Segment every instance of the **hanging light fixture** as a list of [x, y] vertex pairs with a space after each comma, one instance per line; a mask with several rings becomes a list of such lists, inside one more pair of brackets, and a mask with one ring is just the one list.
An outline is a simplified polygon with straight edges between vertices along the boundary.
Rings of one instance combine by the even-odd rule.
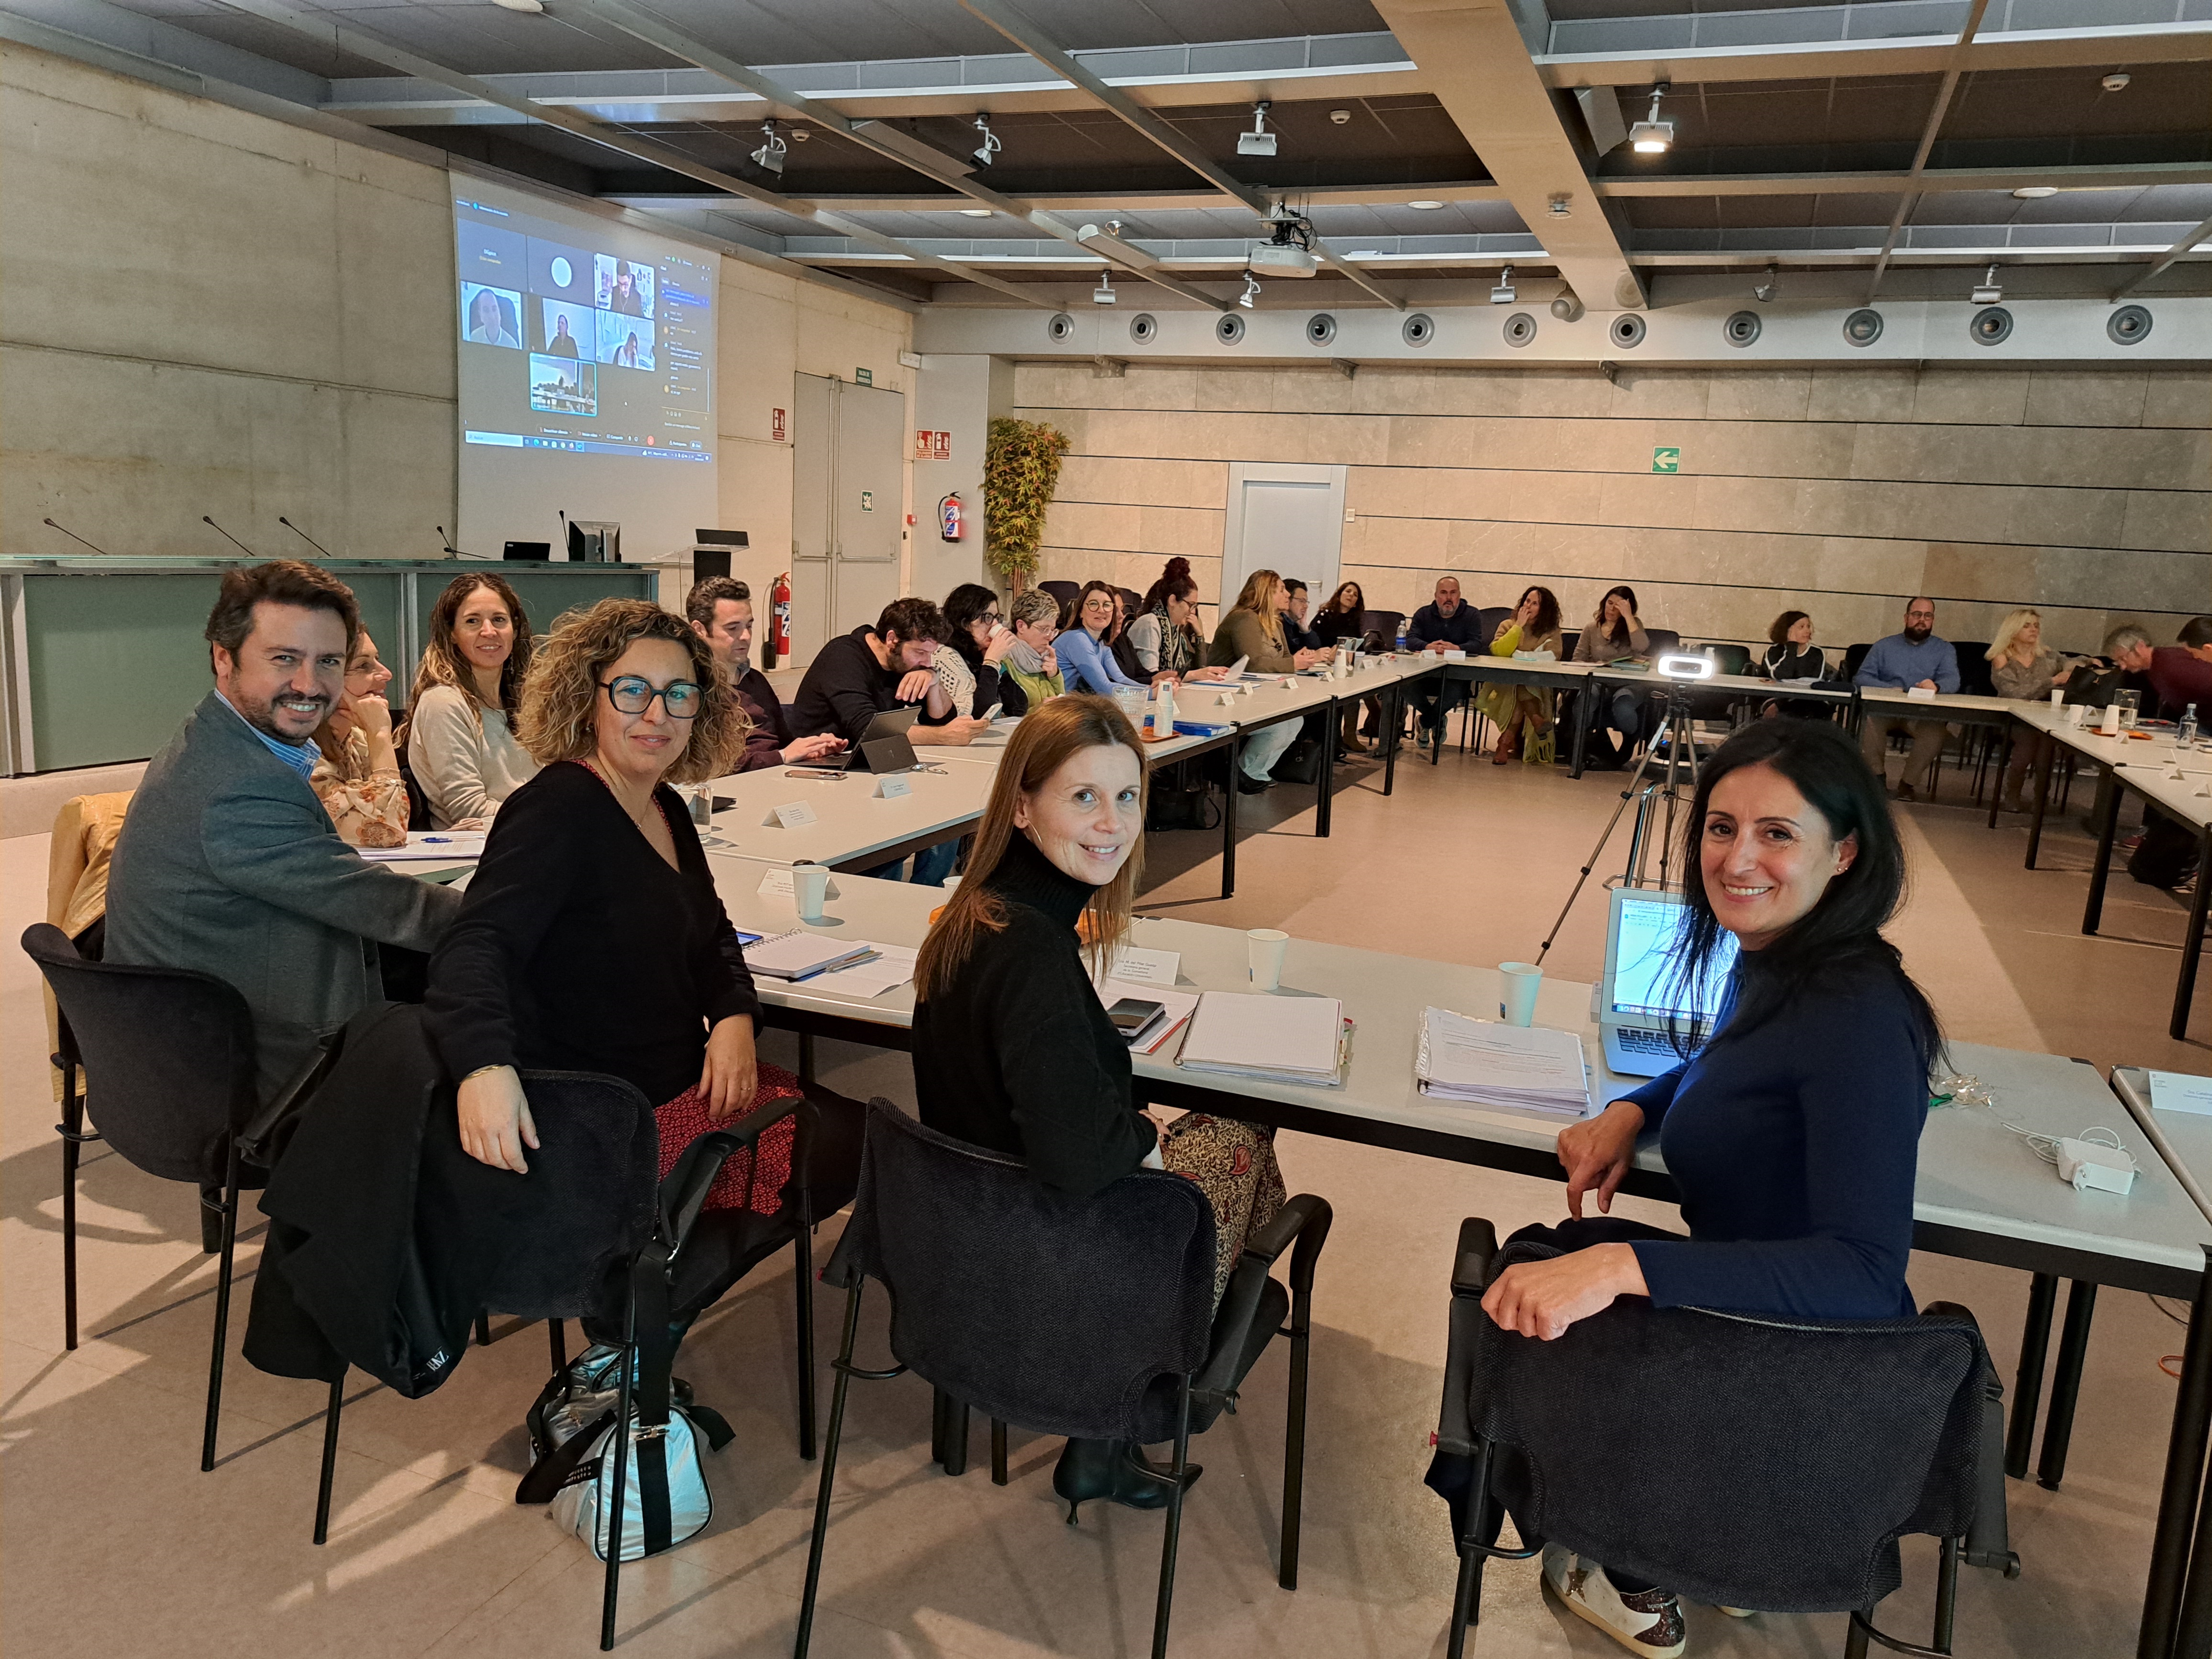
[[2003, 296], [2002, 290], [1997, 280], [1998, 265], [1993, 262], [1989, 267], [1984, 281], [1973, 289], [1971, 295], [1972, 302], [1978, 306], [1994, 306], [2002, 302]]
[[1118, 295], [1112, 288], [1110, 270], [1102, 271], [1098, 285], [1093, 291], [1091, 298], [1095, 305], [1113, 305], [1118, 303]]
[[1239, 134], [1237, 148], [1239, 155], [1273, 157], [1277, 153], [1278, 135], [1267, 130], [1266, 115], [1271, 106], [1270, 100], [1261, 100], [1254, 107], [1255, 125], [1251, 131]]
[[1490, 290], [1489, 300], [1492, 305], [1511, 304], [1517, 300], [1517, 291], [1513, 283], [1513, 267], [1508, 265], [1503, 268], [1497, 284]]
[[1650, 106], [1647, 118], [1631, 126], [1628, 136], [1632, 149], [1638, 153], [1650, 155], [1664, 153], [1671, 148], [1674, 136], [1674, 123], [1671, 120], [1661, 120], [1659, 114], [1661, 100], [1669, 89], [1668, 83], [1661, 82], [1652, 88]]
[[1247, 309], [1255, 308], [1255, 302], [1261, 292], [1261, 287], [1257, 279], [1248, 272], [1243, 290], [1237, 303], [1241, 307]]
[[988, 167], [993, 164], [995, 156], [1003, 148], [1002, 140], [991, 130], [989, 115], [986, 112], [979, 112], [972, 123], [973, 126], [981, 136], [981, 143], [972, 153], [974, 159], [981, 165]]
[[784, 170], [788, 148], [786, 139], [779, 131], [775, 120], [772, 118], [763, 122], [763, 143], [751, 153], [750, 158], [757, 166], [780, 176]]
[[1771, 303], [1779, 295], [1778, 266], [1770, 265], [1767, 270], [1765, 281], [1754, 288], [1754, 297], [1761, 303]]

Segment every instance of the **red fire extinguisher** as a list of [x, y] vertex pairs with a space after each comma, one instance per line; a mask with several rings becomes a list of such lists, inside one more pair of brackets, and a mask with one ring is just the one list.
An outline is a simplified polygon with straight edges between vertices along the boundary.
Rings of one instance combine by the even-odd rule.
[[791, 620], [793, 593], [789, 573], [782, 573], [776, 577], [770, 592], [771, 612], [770, 637], [778, 666], [784, 666], [792, 651]]
[[941, 499], [939, 505], [940, 538], [944, 542], [957, 543], [961, 539], [963, 505], [957, 493], [951, 493]]

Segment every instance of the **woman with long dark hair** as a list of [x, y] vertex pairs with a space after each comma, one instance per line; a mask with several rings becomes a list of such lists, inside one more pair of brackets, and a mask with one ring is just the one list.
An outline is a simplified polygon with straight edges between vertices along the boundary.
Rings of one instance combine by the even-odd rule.
[[[1726, 975], [1719, 1012], [1703, 1047], [1694, 1029], [1676, 1034], [1684, 1062], [1559, 1134], [1571, 1220], [1516, 1234], [1561, 1246], [1565, 1255], [1506, 1268], [1487, 1290], [1482, 1306], [1500, 1327], [1547, 1341], [1625, 1295], [1646, 1297], [1658, 1308], [1692, 1306], [1796, 1318], [1880, 1320], [1911, 1316], [1915, 1304], [1906, 1284], [1917, 1146], [1942, 1038], [1936, 1015], [1882, 931], [1901, 908], [1906, 861], [1883, 788], [1850, 739], [1834, 724], [1781, 718], [1748, 725], [1724, 744], [1703, 770], [1684, 832], [1685, 924], [1673, 964], [1679, 988], [1693, 992]], [[1674, 1595], [1547, 1547], [1544, 1577], [1564, 1604], [1644, 1654], [1680, 1653], [1683, 1626]], [[1641, 1139], [1656, 1131], [1689, 1237], [1607, 1216], [1582, 1217], [1586, 1194], [1606, 1212]], [[1741, 948], [1724, 969], [1723, 933]]]
[[950, 636], [938, 646], [933, 665], [934, 677], [951, 701], [953, 718], [985, 716], [994, 707], [1004, 708], [1000, 665], [1016, 641], [1012, 631], [1004, 625], [997, 593], [981, 584], [963, 583], [948, 594], [943, 610]]
[[1109, 696], [1121, 688], [1146, 689], [1145, 683], [1130, 678], [1115, 662], [1112, 649], [1116, 601], [1114, 586], [1095, 579], [1083, 586], [1075, 604], [1075, 620], [1062, 634], [1057, 645], [1070, 691]]
[[[1550, 730], [1552, 692], [1535, 687], [1493, 682], [1485, 685], [1476, 695], [1476, 708], [1496, 725], [1499, 732], [1492, 763], [1503, 766], [1514, 756], [1518, 744], [1520, 729], [1525, 723], [1533, 738]], [[1518, 651], [1548, 652], [1556, 661], [1563, 643], [1559, 602], [1548, 588], [1534, 585], [1525, 589], [1513, 614], [1498, 623], [1488, 648], [1491, 656], [1510, 658]]]
[[485, 827], [503, 800], [535, 775], [538, 768], [515, 736], [514, 723], [532, 649], [532, 632], [517, 593], [504, 579], [486, 570], [458, 576], [446, 588], [433, 609], [411, 693], [404, 750], [435, 829]]
[[[1650, 660], [1650, 640], [1638, 613], [1638, 601], [1633, 588], [1624, 584], [1607, 589], [1590, 622], [1580, 631], [1573, 660], [1604, 664], [1625, 660], [1644, 663]], [[1650, 696], [1632, 688], [1617, 686], [1609, 689], [1595, 686], [1586, 696], [1591, 705], [1588, 718], [1601, 738], [1599, 766], [1615, 764], [1633, 748], [1655, 711]], [[1603, 729], [1608, 726], [1620, 737], [1620, 747], [1617, 754], [1603, 743]]]

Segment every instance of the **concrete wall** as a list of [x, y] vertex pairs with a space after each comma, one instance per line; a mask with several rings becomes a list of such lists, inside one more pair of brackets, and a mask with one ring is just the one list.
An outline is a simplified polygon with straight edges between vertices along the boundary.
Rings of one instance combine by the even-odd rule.
[[[928, 355], [918, 374], [913, 425], [920, 429], [950, 433], [951, 450], [948, 459], [915, 460], [912, 471], [915, 516], [908, 590], [941, 602], [954, 586], [971, 581], [1001, 588], [1003, 585], [984, 563], [985, 524], [982, 469], [989, 419], [1011, 412], [1014, 396], [1013, 363], [1006, 358], [963, 355]], [[963, 521], [960, 541], [948, 544], [941, 538], [937, 516], [939, 501], [952, 492], [961, 496]]]
[[7, 232], [0, 240], [0, 551], [15, 555], [83, 551], [40, 522], [49, 514], [113, 554], [225, 555], [234, 550], [199, 520], [205, 513], [261, 551], [306, 551], [275, 520], [285, 514], [342, 556], [436, 556], [435, 523], [454, 524], [455, 350], [450, 319], [453, 251], [444, 171], [9, 45], [0, 48], [0, 175]]
[[[1087, 365], [1024, 362], [1017, 370], [1017, 414], [1058, 425], [1073, 441], [1048, 527], [1042, 576], [1079, 580], [1103, 576], [1143, 591], [1170, 555], [1187, 556], [1210, 601], [1218, 576], [1230, 461], [1344, 463], [1351, 466], [1342, 563], [1375, 608], [1411, 609], [1450, 570], [1478, 605], [1510, 605], [1528, 581], [1551, 586], [1576, 627], [1613, 582], [1635, 585], [1645, 619], [1696, 638], [1758, 641], [1782, 608], [1811, 611], [1821, 640], [1838, 646], [1895, 631], [1905, 598], [1922, 591], [1939, 599], [1938, 630], [1954, 640], [1982, 640], [2014, 605], [2042, 608], [2047, 639], [2063, 648], [2093, 649], [2110, 622], [2140, 617], [2161, 635], [2212, 602], [2212, 372], [2201, 366], [2139, 368], [1620, 369], [1617, 385], [1592, 369], [1362, 369], [1349, 380], [1331, 368], [1141, 367], [1104, 379]], [[1680, 447], [1679, 475], [1650, 472], [1656, 446]]]

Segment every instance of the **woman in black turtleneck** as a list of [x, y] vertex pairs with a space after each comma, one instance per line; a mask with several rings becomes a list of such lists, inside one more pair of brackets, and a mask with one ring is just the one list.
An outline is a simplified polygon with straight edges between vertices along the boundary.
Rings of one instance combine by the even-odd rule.
[[[922, 947], [916, 966], [913, 1054], [921, 1120], [937, 1131], [1024, 1161], [1042, 1187], [1085, 1198], [1145, 1166], [1184, 1174], [1208, 1194], [1217, 1221], [1216, 1302], [1248, 1234], [1272, 1219], [1285, 1194], [1267, 1130], [1194, 1113], [1165, 1131], [1138, 1103], [1127, 1045], [1109, 1019], [1085, 963], [1085, 942], [1102, 963], [1127, 932], [1141, 858], [1146, 763], [1139, 738], [1119, 708], [1105, 698], [1076, 695], [1047, 702], [1023, 719], [1000, 767], [964, 881]], [[1054, 1473], [1054, 1489], [1073, 1505], [1097, 1496], [1144, 1509], [1164, 1505], [1167, 1486], [1135, 1469], [1142, 1453], [1116, 1443], [1071, 1440]]]

